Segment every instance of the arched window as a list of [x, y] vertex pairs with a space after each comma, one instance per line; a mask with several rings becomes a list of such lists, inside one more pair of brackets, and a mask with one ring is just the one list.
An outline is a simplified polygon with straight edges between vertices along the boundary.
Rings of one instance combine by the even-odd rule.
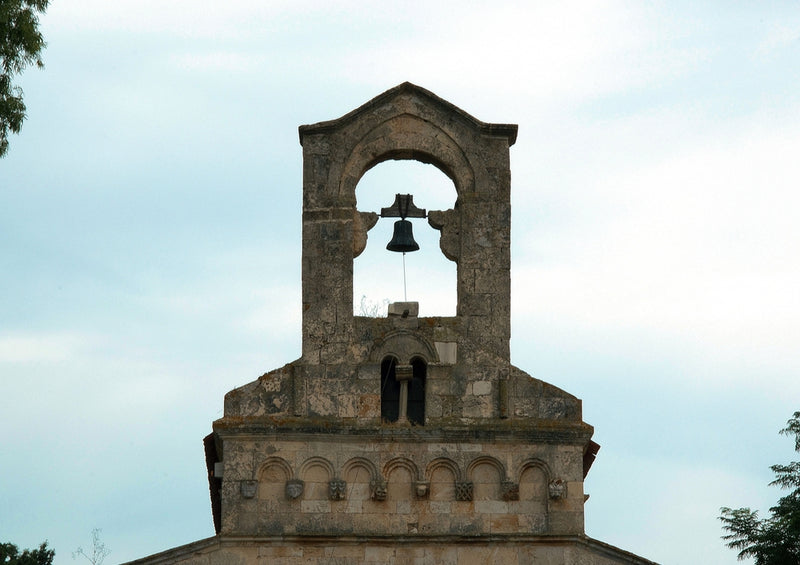
[[424, 425], [425, 419], [425, 395], [426, 363], [422, 358], [416, 357], [412, 360], [410, 365], [400, 365], [397, 358], [393, 356], [387, 356], [381, 363], [381, 420], [386, 423], [399, 422], [408, 422], [414, 425]]
[[396, 378], [397, 358], [390, 356], [384, 359], [381, 364], [381, 420], [384, 422], [397, 422], [399, 415], [400, 382]]
[[408, 404], [407, 417], [410, 423], [417, 425], [424, 425], [425, 417], [425, 392], [426, 364], [424, 360], [420, 358], [414, 358], [411, 363], [413, 376], [409, 384], [408, 391]]

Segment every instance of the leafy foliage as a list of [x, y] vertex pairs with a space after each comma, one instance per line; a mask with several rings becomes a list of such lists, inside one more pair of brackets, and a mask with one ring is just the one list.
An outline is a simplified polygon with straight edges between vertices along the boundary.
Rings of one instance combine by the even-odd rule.
[[26, 115], [26, 107], [23, 101], [23, 93], [21, 88], [13, 83], [12, 78], [33, 63], [40, 68], [44, 66], [39, 54], [46, 45], [38, 27], [38, 15], [44, 13], [50, 0], [0, 0], [0, 159], [7, 153], [9, 132], [18, 134]]
[[[45, 541], [40, 545], [38, 549], [30, 550], [26, 549], [21, 553], [16, 545], [9, 543], [0, 543], [0, 564], [7, 565], [52, 565], [55, 553], [55, 551], [47, 548], [47, 542]], [[1, 3], [6, 0], [0, 0]]]
[[[755, 558], [756, 565], [800, 565], [800, 462], [792, 462], [787, 465], [774, 465], [770, 468], [775, 474], [775, 478], [770, 484], [786, 489], [794, 489], [788, 495], [779, 499], [776, 506], [770, 508], [770, 516], [759, 520], [758, 513], [747, 508], [734, 509], [722, 507], [720, 519], [728, 533], [722, 537], [727, 541], [727, 546], [738, 551], [739, 560], [751, 557]], [[793, 435], [795, 439], [795, 451], [800, 452], [800, 412], [795, 412], [785, 428], [779, 432], [784, 435]]]

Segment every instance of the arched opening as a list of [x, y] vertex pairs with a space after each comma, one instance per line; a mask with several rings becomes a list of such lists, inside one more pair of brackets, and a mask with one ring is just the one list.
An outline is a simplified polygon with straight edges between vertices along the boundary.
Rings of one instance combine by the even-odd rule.
[[425, 425], [425, 385], [427, 369], [426, 361], [419, 357], [413, 358], [410, 365], [400, 365], [398, 359], [393, 356], [386, 356], [381, 363], [381, 421], [385, 423], [407, 422], [413, 425]]
[[414, 358], [411, 363], [412, 367], [412, 380], [409, 382], [407, 416], [409, 422], [416, 425], [424, 425], [425, 419], [425, 389], [426, 371], [427, 367], [425, 361], [420, 358]]
[[[369, 232], [366, 249], [354, 260], [353, 289], [354, 314], [375, 317], [386, 315], [386, 307], [390, 302], [407, 301], [419, 302], [420, 316], [455, 316], [457, 297], [456, 282], [456, 264], [445, 257], [439, 247], [439, 231], [431, 227], [425, 219], [412, 218], [413, 236], [420, 247], [419, 251], [405, 254], [405, 287], [403, 273], [403, 254], [389, 251], [385, 247], [391, 239], [396, 218], [381, 218]], [[446, 210], [454, 207], [457, 195], [453, 181], [435, 166], [412, 160], [390, 160], [379, 164], [365, 173], [356, 187], [357, 210], [380, 213], [381, 208], [392, 206], [396, 194], [413, 194], [415, 206], [428, 210]]]
[[396, 374], [397, 358], [390, 356], [384, 359], [381, 364], [381, 421], [386, 423], [397, 422], [399, 415], [400, 383], [396, 378]]

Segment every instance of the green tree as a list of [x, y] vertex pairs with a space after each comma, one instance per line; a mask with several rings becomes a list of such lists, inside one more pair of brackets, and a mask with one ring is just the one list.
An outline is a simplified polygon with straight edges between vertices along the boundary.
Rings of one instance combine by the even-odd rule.
[[[800, 565], [800, 460], [784, 465], [774, 465], [770, 468], [775, 474], [775, 479], [769, 485], [776, 485], [784, 489], [792, 489], [788, 495], [779, 499], [776, 506], [770, 508], [770, 516], [759, 520], [758, 513], [747, 508], [734, 509], [722, 507], [720, 519], [728, 533], [722, 537], [730, 548], [739, 551], [738, 559], [755, 558], [756, 565]], [[800, 412], [796, 412], [779, 433], [795, 437], [795, 451], [800, 452]]]
[[[11, 543], [0, 543], [0, 564], [7, 565], [52, 565], [55, 551], [47, 548], [47, 542], [45, 541], [40, 545], [38, 549], [30, 550], [26, 549], [20, 554], [17, 546]], [[6, 0], [0, 0], [1, 3]]]
[[50, 0], [0, 0], [0, 159], [7, 153], [9, 132], [18, 134], [26, 115], [26, 107], [23, 101], [23, 90], [13, 83], [13, 78], [31, 64], [35, 64], [40, 68], [44, 66], [39, 54], [46, 45], [38, 28], [39, 24], [38, 15], [44, 13]]

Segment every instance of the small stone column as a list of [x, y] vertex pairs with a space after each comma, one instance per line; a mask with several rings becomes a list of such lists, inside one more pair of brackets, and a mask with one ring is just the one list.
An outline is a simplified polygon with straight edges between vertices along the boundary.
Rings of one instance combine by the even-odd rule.
[[413, 369], [412, 365], [396, 365], [395, 378], [400, 384], [399, 411], [398, 422], [404, 423], [407, 422], [408, 389], [409, 382], [413, 377]]

